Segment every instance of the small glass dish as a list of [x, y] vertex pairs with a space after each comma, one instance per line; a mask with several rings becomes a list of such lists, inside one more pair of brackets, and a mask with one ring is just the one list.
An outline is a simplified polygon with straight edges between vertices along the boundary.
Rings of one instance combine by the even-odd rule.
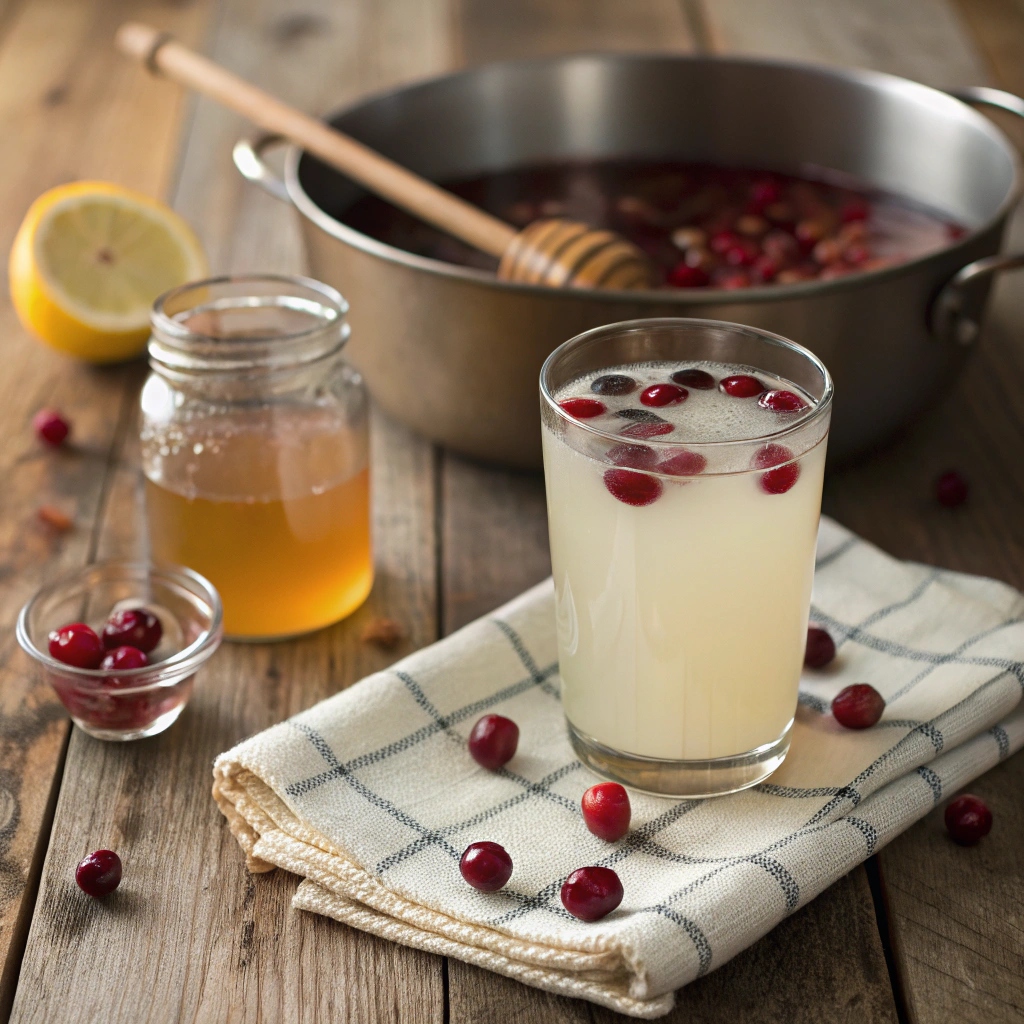
[[[154, 735], [165, 730], [177, 719], [191, 695], [195, 673], [216, 650], [223, 636], [221, 599], [210, 582], [190, 569], [116, 560], [93, 564], [44, 586], [22, 608], [15, 628], [19, 644], [33, 658], [76, 724], [88, 734], [101, 740], [126, 741]], [[159, 659], [141, 668], [121, 670], [83, 669], [62, 663], [48, 653], [48, 633], [70, 623], [85, 622], [99, 633], [114, 607], [147, 607], [161, 618], [165, 633], [153, 654]]]

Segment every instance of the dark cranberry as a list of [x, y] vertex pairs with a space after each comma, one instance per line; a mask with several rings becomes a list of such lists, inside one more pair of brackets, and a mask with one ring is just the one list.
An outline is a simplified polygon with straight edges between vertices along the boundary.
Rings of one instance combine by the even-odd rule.
[[464, 852], [460, 860], [460, 871], [465, 881], [478, 890], [486, 892], [493, 892], [501, 889], [508, 881], [512, 874], [513, 866], [511, 858], [505, 849], [497, 843], [486, 841], [471, 843]]
[[665, 423], [666, 421], [661, 417], [654, 413], [644, 409], [628, 408], [616, 411], [615, 415], [621, 418], [643, 423]]
[[653, 423], [635, 423], [620, 432], [620, 436], [643, 440], [672, 433], [675, 429], [673, 425], [664, 421]]
[[657, 461], [657, 453], [648, 446], [633, 444], [621, 444], [613, 447], [606, 454], [606, 458], [615, 465], [621, 467], [639, 469], [652, 469]]
[[70, 432], [70, 424], [59, 412], [53, 409], [45, 408], [38, 411], [33, 418], [32, 423], [37, 436], [45, 443], [54, 447], [60, 446], [66, 439]]
[[751, 273], [754, 279], [762, 283], [769, 283], [774, 280], [782, 268], [781, 262], [777, 259], [771, 256], [765, 255], [761, 255], [755, 261], [751, 269]]
[[628, 505], [639, 507], [649, 505], [660, 497], [663, 489], [661, 482], [655, 478], [633, 470], [632, 469], [612, 469], [605, 472], [604, 477], [605, 486], [616, 499]]
[[795, 227], [794, 234], [802, 252], [810, 253], [826, 233], [825, 225], [816, 220], [802, 220]]
[[558, 403], [560, 408], [574, 418], [581, 419], [593, 418], [602, 414], [607, 410], [602, 402], [593, 399], [578, 397], [567, 399]]
[[597, 866], [591, 866], [578, 869], [571, 873], [563, 884], [561, 890], [561, 901], [566, 910], [575, 917], [588, 922], [600, 920], [619, 906], [623, 897], [623, 890], [621, 882], [615, 872], [609, 868]]
[[706, 390], [713, 389], [715, 385], [715, 378], [709, 373], [703, 370], [694, 368], [674, 372], [670, 377], [675, 383], [698, 390]]
[[699, 266], [690, 266], [685, 261], [677, 264], [668, 274], [668, 282], [671, 286], [683, 288], [696, 287], [702, 287], [709, 284], [710, 278], [706, 270]]
[[519, 729], [515, 722], [505, 717], [495, 714], [487, 714], [477, 721], [471, 730], [468, 741], [469, 752], [480, 765], [490, 770], [496, 770], [508, 762], [516, 752], [519, 736]]
[[844, 223], [863, 221], [869, 217], [870, 209], [868, 204], [865, 200], [859, 199], [852, 199], [843, 205], [840, 210], [840, 220]]
[[592, 786], [583, 794], [581, 805], [584, 821], [590, 832], [609, 842], [615, 842], [626, 834], [629, 828], [631, 813], [630, 801], [626, 790], [622, 785], [612, 782], [606, 782]]
[[162, 636], [162, 626], [159, 618], [147, 609], [141, 607], [121, 610], [113, 614], [108, 620], [103, 629], [102, 636], [103, 645], [108, 650], [124, 646], [133, 647], [144, 653], [149, 653], [158, 645]]
[[990, 832], [993, 821], [992, 813], [984, 801], [974, 795], [964, 794], [951, 801], [947, 806], [944, 813], [945, 825], [951, 837], [960, 845], [973, 845]]
[[48, 649], [51, 656], [65, 664], [84, 669], [97, 669], [103, 657], [103, 647], [99, 637], [88, 625], [81, 623], [73, 623], [52, 631], [48, 637]]
[[736, 230], [742, 235], [753, 238], [758, 238], [763, 235], [769, 230], [770, 226], [769, 222], [757, 214], [749, 213], [738, 218], [736, 222]]
[[778, 412], [796, 412], [807, 408], [807, 403], [796, 393], [786, 390], [773, 390], [763, 393], [758, 400], [758, 404], [763, 408]]
[[118, 886], [122, 877], [122, 864], [118, 855], [113, 851], [102, 849], [89, 854], [77, 865], [75, 876], [76, 883], [87, 894], [95, 898], [102, 898], [113, 892]]
[[768, 470], [761, 474], [759, 482], [762, 490], [769, 494], [782, 494], [792, 488], [798, 480], [800, 471], [799, 463], [790, 461], [794, 454], [785, 446], [773, 443], [769, 443], [755, 453], [752, 459], [752, 468]]
[[647, 406], [660, 407], [683, 403], [688, 397], [688, 390], [677, 385], [665, 383], [656, 383], [645, 388], [640, 395], [640, 402]]
[[795, 225], [797, 217], [794, 209], [790, 203], [780, 201], [766, 206], [763, 211], [764, 216], [772, 222], [782, 228], [789, 230]]
[[825, 629], [814, 626], [808, 626], [804, 660], [805, 666], [814, 669], [821, 669], [834, 659], [836, 652], [835, 644], [831, 636]]
[[707, 464], [707, 460], [702, 454], [686, 450], [682, 450], [661, 462], [658, 466], [658, 472], [663, 474], [677, 476], [695, 476], [703, 472]]
[[880, 719], [885, 708], [885, 700], [870, 684], [853, 684], [842, 689], [833, 700], [831, 708], [833, 716], [837, 722], [846, 728], [853, 729], [864, 729], [875, 725]]
[[99, 667], [106, 670], [128, 670], [144, 667], [149, 664], [149, 660], [144, 652], [134, 647], [128, 646], [121, 646], [109, 651], [104, 657]]
[[950, 508], [956, 507], [962, 504], [967, 500], [969, 493], [969, 484], [965, 477], [956, 470], [949, 470], [938, 477], [935, 483], [935, 491], [936, 499], [944, 506]]
[[765, 391], [764, 385], [756, 378], [749, 375], [741, 374], [727, 377], [722, 379], [719, 384], [720, 390], [733, 397], [744, 398], [753, 397]]
[[712, 251], [717, 254], [723, 255], [741, 240], [740, 236], [734, 232], [729, 230], [721, 230], [714, 233], [711, 237], [709, 244]]
[[608, 374], [596, 378], [591, 384], [592, 392], [602, 395], [620, 396], [632, 393], [638, 385], [634, 378], [621, 374]]
[[782, 199], [783, 191], [779, 182], [769, 179], [762, 179], [752, 183], [750, 187], [750, 202], [761, 211], [772, 204], [777, 203]]

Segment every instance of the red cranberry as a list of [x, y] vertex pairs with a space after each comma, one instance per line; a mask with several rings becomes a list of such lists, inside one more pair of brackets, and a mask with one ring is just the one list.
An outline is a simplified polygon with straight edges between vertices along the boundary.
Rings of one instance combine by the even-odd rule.
[[567, 399], [558, 403], [560, 408], [574, 418], [581, 419], [593, 418], [604, 413], [607, 407], [601, 402], [594, 399], [578, 397]]
[[734, 232], [729, 230], [721, 230], [714, 233], [711, 237], [709, 245], [712, 251], [717, 254], [722, 255], [741, 241], [740, 236]]
[[696, 476], [703, 472], [707, 464], [707, 458], [699, 453], [686, 450], [682, 450], [663, 461], [658, 466], [658, 472], [668, 475], [679, 476]]
[[725, 261], [731, 266], [738, 267], [748, 267], [753, 265], [760, 253], [759, 245], [748, 239], [741, 239], [727, 249], [724, 254]]
[[769, 494], [782, 494], [792, 488], [798, 480], [800, 471], [799, 463], [790, 461], [794, 454], [785, 446], [773, 443], [769, 443], [755, 453], [752, 459], [752, 468], [768, 470], [760, 475], [760, 485], [762, 490]]
[[667, 422], [663, 421], [654, 423], [634, 423], [620, 432], [620, 436], [641, 440], [647, 439], [668, 434], [675, 430], [675, 426]]
[[658, 383], [648, 386], [640, 395], [640, 402], [646, 406], [661, 407], [671, 405], [680, 404], [688, 398], [688, 391], [684, 388], [674, 384]]
[[609, 868], [597, 866], [591, 866], [578, 869], [571, 873], [563, 884], [561, 890], [561, 901], [566, 910], [575, 917], [588, 922], [600, 920], [619, 906], [623, 897], [623, 890], [621, 882], [615, 872]]
[[45, 408], [38, 411], [33, 418], [32, 423], [37, 436], [45, 443], [54, 447], [60, 446], [66, 439], [70, 432], [70, 424], [57, 410]]
[[826, 228], [820, 221], [812, 220], [802, 220], [795, 227], [794, 234], [802, 252], [810, 253], [816, 245], [826, 235]]
[[761, 247], [764, 254], [778, 261], [783, 263], [797, 256], [799, 252], [799, 245], [790, 233], [780, 230], [772, 230], [761, 240]]
[[885, 708], [885, 700], [870, 684], [853, 684], [842, 689], [832, 701], [832, 714], [836, 721], [847, 729], [864, 729], [875, 725], [880, 719]]
[[95, 669], [99, 667], [104, 651], [99, 637], [88, 625], [81, 623], [73, 623], [62, 627], [51, 632], [48, 637], [48, 649], [51, 656], [65, 664], [84, 669]]
[[835, 644], [831, 636], [825, 629], [809, 625], [807, 633], [804, 662], [805, 666], [814, 669], [821, 669], [834, 659], [836, 652]]
[[89, 854], [77, 865], [75, 876], [76, 883], [87, 894], [95, 898], [102, 898], [113, 892], [118, 886], [122, 877], [122, 864], [118, 855], [113, 851], [102, 849]]
[[149, 660], [144, 652], [134, 647], [128, 646], [120, 646], [108, 651], [104, 657], [99, 667], [106, 670], [127, 670], [145, 667], [149, 664]]
[[762, 283], [769, 283], [774, 280], [782, 268], [780, 261], [773, 257], [766, 255], [761, 255], [755, 261], [752, 267], [751, 272], [754, 279]]
[[843, 255], [846, 262], [853, 267], [860, 267], [871, 259], [871, 251], [868, 246], [862, 243], [855, 243], [849, 245], [844, 251]]
[[843, 223], [847, 223], [866, 220], [869, 216], [870, 210], [868, 203], [862, 199], [852, 199], [843, 205], [840, 210], [840, 219]]
[[471, 843], [463, 853], [459, 865], [462, 876], [473, 887], [484, 892], [493, 892], [501, 889], [508, 881], [512, 874], [513, 866], [511, 858], [505, 849], [497, 843], [486, 841]]
[[674, 372], [670, 377], [675, 383], [698, 390], [709, 390], [715, 387], [715, 378], [709, 373], [703, 370], [694, 368]]
[[649, 446], [634, 444], [621, 444], [613, 447], [606, 453], [606, 458], [615, 465], [620, 467], [638, 469], [652, 469], [657, 462], [657, 453]]
[[969, 493], [969, 485], [965, 477], [956, 470], [949, 470], [938, 477], [935, 483], [935, 495], [940, 504], [949, 508], [953, 508], [962, 504], [967, 500]]
[[710, 278], [706, 270], [699, 266], [690, 266], [684, 261], [676, 265], [669, 273], [668, 282], [671, 286], [684, 288], [693, 287], [702, 287], [709, 284]]
[[496, 770], [508, 762], [516, 752], [519, 736], [519, 729], [515, 722], [505, 717], [495, 714], [487, 714], [477, 721], [471, 730], [468, 741], [469, 752], [480, 765], [490, 770]]
[[663, 488], [661, 482], [654, 477], [629, 469], [610, 469], [604, 473], [604, 483], [609, 492], [618, 500], [631, 506], [640, 507], [650, 505], [661, 496]]
[[606, 374], [595, 379], [591, 384], [591, 391], [597, 394], [604, 395], [620, 396], [632, 393], [637, 388], [637, 382], [631, 377], [621, 374]]
[[144, 653], [152, 651], [159, 643], [163, 632], [161, 623], [158, 617], [148, 610], [142, 607], [126, 609], [116, 612], [109, 618], [103, 629], [102, 636], [103, 645], [108, 650], [124, 646], [133, 647]]
[[723, 392], [733, 397], [746, 398], [758, 395], [765, 391], [764, 385], [756, 378], [749, 375], [741, 374], [727, 377], [721, 380], [719, 386]]
[[786, 390], [773, 390], [762, 393], [758, 400], [758, 404], [763, 408], [778, 412], [796, 412], [807, 408], [807, 403], [796, 393]]
[[744, 270], [737, 269], [732, 271], [727, 271], [717, 275], [714, 282], [717, 287], [726, 290], [738, 290], [746, 288], [750, 286], [752, 282], [750, 274]]
[[615, 842], [624, 836], [629, 829], [631, 810], [628, 794], [622, 785], [612, 782], [606, 782], [592, 786], [583, 794], [581, 805], [584, 821], [590, 832], [609, 842]]
[[964, 794], [949, 803], [944, 812], [945, 825], [951, 837], [960, 845], [973, 845], [990, 832], [993, 821], [992, 813], [984, 801], [974, 795]]
[[769, 179], [762, 179], [752, 183], [750, 190], [750, 199], [752, 204], [761, 210], [780, 201], [783, 195], [782, 187], [779, 182]]

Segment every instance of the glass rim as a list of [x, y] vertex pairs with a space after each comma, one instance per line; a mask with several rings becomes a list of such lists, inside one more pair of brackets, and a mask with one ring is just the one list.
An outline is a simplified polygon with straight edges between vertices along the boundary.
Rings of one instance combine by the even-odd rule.
[[[179, 682], [183, 672], [192, 673], [219, 647], [223, 630], [223, 608], [220, 596], [210, 581], [194, 570], [183, 566], [162, 566], [119, 558], [91, 563], [71, 573], [63, 575], [39, 588], [20, 610], [16, 624], [16, 638], [22, 649], [39, 664], [63, 676], [96, 683], [105, 678], [129, 679], [165, 675], [174, 677], [173, 682]], [[67, 586], [97, 570], [117, 570], [140, 571], [175, 582], [191, 584], [198, 589], [211, 607], [210, 624], [192, 643], [165, 660], [137, 668], [127, 669], [86, 669], [61, 662], [35, 644], [29, 631], [29, 617], [39, 602], [54, 595]], [[132, 694], [169, 685], [165, 680], [154, 678], [136, 687], [125, 687], [116, 691], [113, 696]]]
[[[669, 450], [684, 448], [722, 449], [737, 446], [749, 446], [776, 441], [808, 428], [830, 410], [834, 393], [833, 379], [823, 361], [808, 348], [773, 332], [739, 323], [701, 318], [662, 317], [658, 318], [640, 318], [598, 326], [576, 335], [557, 346], [544, 361], [540, 373], [540, 390], [547, 407], [564, 422], [595, 437], [614, 442], [649, 446]], [[571, 347], [575, 347], [594, 337], [632, 333], [651, 328], [724, 329], [753, 336], [764, 341], [777, 344], [803, 357], [821, 373], [825, 390], [809, 413], [771, 433], [746, 438], [706, 441], [670, 439], [663, 435], [647, 438], [631, 438], [599, 428], [572, 416], [559, 406], [549, 387], [548, 379], [554, 362]]]

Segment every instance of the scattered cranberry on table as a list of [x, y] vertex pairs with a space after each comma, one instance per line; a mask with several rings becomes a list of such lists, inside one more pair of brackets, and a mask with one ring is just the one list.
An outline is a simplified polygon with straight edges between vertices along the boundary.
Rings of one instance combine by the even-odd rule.
[[752, 468], [764, 470], [759, 479], [760, 487], [765, 493], [775, 495], [784, 493], [790, 490], [798, 480], [800, 472], [799, 463], [792, 461], [793, 453], [788, 447], [775, 443], [769, 443], [755, 453], [751, 461]]
[[569, 913], [581, 920], [589, 922], [597, 921], [606, 916], [618, 907], [623, 897], [623, 889], [620, 879], [612, 869], [598, 866], [589, 866], [580, 868], [571, 873], [561, 887], [561, 902]]
[[51, 656], [63, 663], [80, 669], [95, 669], [99, 667], [104, 655], [104, 649], [99, 637], [92, 628], [83, 623], [71, 623], [49, 633], [48, 640], [48, 650]]
[[53, 447], [59, 447], [67, 438], [70, 432], [70, 422], [55, 409], [45, 408], [38, 411], [33, 418], [32, 423], [37, 436], [45, 443]]
[[631, 815], [631, 809], [628, 793], [622, 785], [612, 782], [607, 782], [593, 785], [582, 795], [581, 806], [584, 822], [591, 833], [609, 842], [614, 842], [620, 839], [628, 832]]
[[721, 390], [732, 397], [743, 398], [753, 397], [761, 394], [766, 390], [763, 384], [756, 378], [750, 375], [742, 374], [727, 377], [722, 379], [719, 384]]
[[559, 407], [571, 416], [578, 419], [587, 419], [602, 415], [606, 410], [605, 404], [594, 399], [578, 397], [567, 399], [558, 403]]
[[515, 755], [519, 737], [519, 729], [515, 722], [505, 717], [495, 714], [487, 714], [477, 721], [471, 730], [468, 741], [468, 748], [471, 755], [481, 766], [493, 771], [503, 766]]
[[508, 881], [513, 871], [513, 864], [511, 858], [505, 849], [497, 843], [486, 841], [471, 843], [464, 852], [460, 860], [460, 871], [465, 881], [478, 890], [485, 892], [499, 891]]
[[75, 876], [76, 883], [87, 894], [95, 898], [102, 898], [113, 892], [118, 886], [122, 877], [122, 864], [118, 855], [113, 851], [102, 849], [89, 854], [77, 865]]
[[149, 659], [143, 651], [131, 646], [120, 646], [108, 651], [104, 657], [99, 667], [105, 670], [128, 670], [146, 667], [149, 663]]
[[865, 729], [875, 725], [880, 719], [885, 708], [884, 698], [871, 685], [862, 683], [848, 686], [841, 690], [833, 700], [831, 708], [833, 716], [838, 723], [848, 729]]
[[805, 666], [814, 669], [820, 669], [831, 663], [836, 654], [836, 646], [830, 634], [823, 628], [809, 625], [807, 633], [804, 662]]
[[619, 502], [636, 507], [642, 507], [651, 504], [661, 496], [663, 489], [661, 481], [655, 477], [629, 469], [610, 469], [604, 473], [604, 482], [607, 489]]
[[935, 482], [935, 496], [939, 503], [948, 508], [954, 508], [963, 504], [969, 496], [969, 484], [965, 477], [956, 470], [950, 470], [941, 474]]
[[120, 610], [111, 615], [102, 631], [103, 646], [108, 650], [124, 646], [133, 647], [142, 652], [147, 654], [159, 644], [163, 632], [160, 619], [147, 609], [141, 607]]
[[973, 845], [990, 832], [993, 821], [992, 813], [983, 800], [971, 794], [964, 794], [950, 802], [945, 809], [944, 816], [945, 825], [952, 839], [962, 845]]

